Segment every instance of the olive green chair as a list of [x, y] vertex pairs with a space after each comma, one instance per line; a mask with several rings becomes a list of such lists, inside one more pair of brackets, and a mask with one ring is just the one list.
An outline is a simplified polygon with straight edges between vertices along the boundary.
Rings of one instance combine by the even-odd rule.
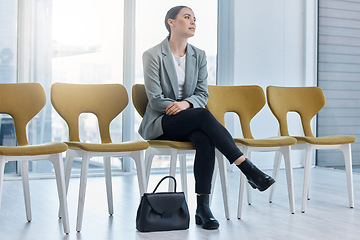
[[[207, 107], [219, 122], [225, 126], [224, 115], [228, 112], [233, 112], [237, 114], [240, 120], [240, 122], [243, 138], [234, 138], [235, 143], [243, 150], [244, 155], [251, 158], [251, 152], [277, 152], [279, 157], [281, 153], [284, 157], [285, 162], [290, 210], [291, 214], [295, 212], [292, 166], [290, 156], [290, 146], [296, 144], [296, 139], [292, 137], [283, 137], [279, 136], [262, 139], [254, 139], [254, 138], [251, 132], [250, 123], [253, 117], [262, 109], [266, 102], [264, 93], [261, 87], [253, 85], [254, 86], [209, 86], [209, 91], [210, 97], [206, 107]], [[245, 176], [241, 172], [238, 207], [238, 217], [240, 220], [242, 213], [242, 207]], [[248, 190], [248, 196], [252, 193]], [[276, 175], [272, 177], [276, 179]], [[251, 201], [249, 197], [249, 205]]]
[[[186, 154], [191, 154], [195, 153], [195, 149], [192, 143], [190, 142], [171, 141], [165, 140], [148, 140], [149, 147], [146, 151], [145, 157], [146, 167], [146, 186], [148, 185], [152, 162], [154, 155], [171, 155], [170, 164], [170, 175], [175, 176], [177, 157], [179, 154], [180, 166], [180, 172], [182, 189], [187, 196], [187, 180], [186, 161]], [[132, 88], [132, 97], [134, 106], [141, 117], [143, 117], [148, 103], [144, 84], [135, 84]], [[220, 152], [217, 149], [215, 152], [217, 159], [215, 170], [218, 166], [221, 183], [224, 205], [225, 215], [227, 219], [229, 219], [228, 200], [226, 177], [225, 165]], [[169, 181], [169, 190], [173, 190], [173, 181]], [[215, 183], [215, 178], [217, 171], [214, 171], [214, 175], [213, 179], [212, 186], [213, 187]], [[211, 198], [213, 195], [211, 192]]]
[[[149, 144], [145, 141], [132, 141], [120, 143], [113, 143], [111, 139], [109, 127], [112, 120], [121, 113], [128, 103], [128, 95], [124, 86], [120, 84], [76, 84], [56, 83], [51, 86], [51, 100], [54, 107], [59, 114], [67, 123], [69, 130], [69, 142], [66, 142], [69, 148], [66, 155], [65, 166], [65, 170], [66, 192], [68, 188], [72, 165], [74, 157], [78, 157], [82, 158], [78, 207], [76, 231], [80, 232], [82, 227], [87, 175], [90, 157], [104, 157], [104, 163], [105, 177], [108, 205], [108, 211], [111, 216], [113, 213], [113, 204], [111, 174], [110, 158], [128, 156], [135, 160], [137, 172], [139, 191], [141, 197], [145, 191], [144, 156], [144, 150], [148, 148]], [[81, 142], [79, 138], [79, 115], [82, 113], [92, 113], [96, 115], [98, 120], [101, 142], [100, 144]]]
[[32, 221], [29, 186], [28, 165], [28, 161], [33, 161], [48, 160], [53, 164], [54, 168], [60, 205], [64, 231], [67, 235], [70, 231], [69, 226], [68, 212], [65, 189], [65, 185], [63, 164], [62, 153], [67, 150], [67, 145], [63, 143], [58, 143], [54, 142], [35, 145], [29, 145], [26, 133], [26, 127], [28, 123], [44, 106], [46, 102], [46, 98], [44, 90], [40, 84], [36, 83], [16, 83], [12, 84], [0, 84], [0, 113], [8, 114], [12, 117], [14, 122], [17, 142], [17, 146], [10, 147], [0, 146], [0, 206], [1, 204], [1, 197], [5, 163], [12, 161], [17, 161], [20, 163], [25, 203], [26, 215], [28, 221]]
[[313, 150], [320, 149], [337, 149], [343, 152], [345, 161], [347, 180], [349, 203], [350, 208], [354, 208], [353, 184], [352, 175], [352, 167], [351, 144], [357, 140], [354, 136], [346, 135], [336, 135], [321, 137], [315, 137], [312, 132], [310, 123], [312, 119], [322, 108], [325, 104], [325, 97], [320, 87], [283, 87], [269, 86], [267, 89], [267, 98], [269, 107], [279, 122], [281, 136], [289, 136], [287, 120], [287, 112], [296, 112], [300, 115], [304, 136], [294, 136], [297, 140], [296, 149], [306, 149], [306, 157], [304, 167], [305, 171], [304, 176], [304, 180], [301, 211], [305, 213], [306, 201], [309, 197], [309, 190], [311, 162], [311, 157]]

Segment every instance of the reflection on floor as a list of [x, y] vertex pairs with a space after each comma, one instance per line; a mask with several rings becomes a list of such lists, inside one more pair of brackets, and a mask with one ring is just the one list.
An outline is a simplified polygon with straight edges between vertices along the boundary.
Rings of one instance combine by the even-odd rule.
[[[137, 182], [135, 175], [113, 176], [114, 202], [115, 213], [111, 218], [107, 213], [107, 208], [104, 177], [94, 177], [88, 179], [83, 228], [82, 233], [76, 233], [75, 229], [79, 178], [71, 179], [68, 198], [71, 233], [67, 237], [63, 234], [61, 221], [57, 219], [58, 205], [55, 183], [54, 179], [40, 180], [31, 180], [30, 187], [32, 202], [33, 222], [26, 223], [21, 181], [5, 181], [3, 187], [3, 199], [0, 211], [0, 240], [7, 240], [43, 240], [64, 240], [68, 239], [87, 240], [127, 239], [125, 240], [140, 239], [189, 239], [194, 240], [207, 239], [357, 239], [360, 235], [360, 174], [354, 173], [355, 209], [348, 208], [348, 203], [345, 173], [339, 170], [316, 168], [312, 171], [312, 192], [311, 199], [308, 203], [306, 213], [302, 214], [300, 210], [303, 175], [303, 169], [294, 169], [294, 177], [296, 208], [296, 214], [290, 214], [287, 193], [285, 174], [284, 170], [280, 171], [273, 203], [268, 203], [268, 192], [253, 191], [252, 205], [243, 204], [243, 216], [240, 221], [236, 217], [239, 177], [239, 172], [235, 171], [228, 173], [231, 220], [225, 220], [220, 185], [218, 179], [215, 188], [212, 209], [220, 224], [220, 230], [208, 231], [195, 225], [194, 216], [195, 206], [194, 182], [192, 173], [188, 173], [189, 195], [189, 207], [191, 214], [190, 229], [184, 231], [149, 233], [138, 233], [135, 228], [135, 220], [136, 212], [139, 201]], [[153, 190], [158, 180], [164, 175], [156, 174], [151, 176], [149, 191]], [[167, 187], [165, 183], [160, 190], [165, 191]]]

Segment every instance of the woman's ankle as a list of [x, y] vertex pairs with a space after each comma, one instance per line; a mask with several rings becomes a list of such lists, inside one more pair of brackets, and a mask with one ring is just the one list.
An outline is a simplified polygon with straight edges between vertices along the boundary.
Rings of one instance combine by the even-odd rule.
[[245, 155], [243, 155], [241, 156], [233, 162], [234, 164], [238, 166], [239, 165], [245, 161], [247, 159], [243, 156]]

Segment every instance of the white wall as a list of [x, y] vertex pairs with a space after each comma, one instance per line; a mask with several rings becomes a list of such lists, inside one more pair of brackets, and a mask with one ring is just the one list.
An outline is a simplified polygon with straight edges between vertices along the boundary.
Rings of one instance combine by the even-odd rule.
[[[316, 1], [304, 0], [240, 0], [234, 2], [234, 54], [234, 85], [260, 85], [266, 92], [266, 87], [270, 85], [283, 86], [299, 86], [316, 85], [316, 76], [315, 69], [316, 24], [315, 17]], [[263, 138], [278, 135], [278, 122], [266, 105], [253, 120], [251, 124], [253, 134], [255, 138]], [[270, 153], [254, 153], [251, 160], [265, 168], [272, 168], [274, 154]], [[299, 117], [292, 112], [289, 116], [289, 129], [291, 135], [302, 135]], [[240, 126], [237, 119], [232, 123], [230, 115], [227, 122], [229, 125], [234, 124], [233, 136], [241, 137]], [[301, 166], [302, 153], [297, 151], [292, 153], [293, 167]]]

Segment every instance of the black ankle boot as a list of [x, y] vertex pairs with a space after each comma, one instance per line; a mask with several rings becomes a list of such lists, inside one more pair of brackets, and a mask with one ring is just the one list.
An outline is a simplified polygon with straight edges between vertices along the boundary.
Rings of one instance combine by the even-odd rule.
[[250, 161], [246, 158], [246, 160], [239, 165], [236, 166], [244, 173], [247, 178], [250, 185], [255, 189], [259, 189], [259, 191], [264, 191], [270, 187], [275, 181], [274, 179], [260, 170]]
[[219, 223], [214, 217], [209, 207], [209, 195], [198, 195], [197, 198], [197, 206], [195, 218], [197, 226], [198, 225], [202, 225], [202, 228], [210, 230], [219, 228]]

